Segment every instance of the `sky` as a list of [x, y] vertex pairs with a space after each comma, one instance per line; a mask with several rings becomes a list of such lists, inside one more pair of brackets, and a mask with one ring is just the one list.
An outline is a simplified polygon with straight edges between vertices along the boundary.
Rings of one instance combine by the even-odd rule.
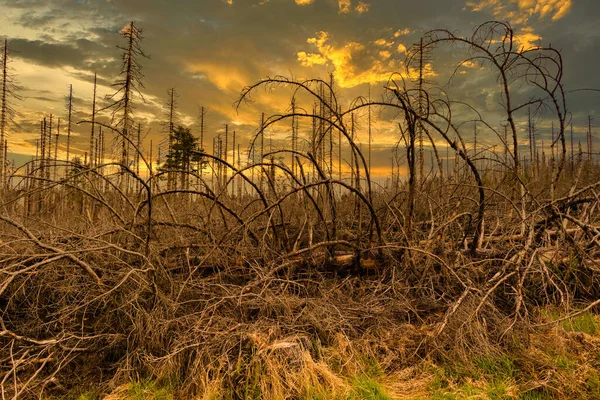
[[[441, 28], [464, 35], [471, 34], [475, 26], [489, 20], [508, 21], [514, 29], [521, 46], [548, 45], [561, 51], [564, 62], [564, 86], [569, 91], [567, 108], [572, 114], [576, 141], [584, 142], [589, 116], [596, 116], [600, 106], [600, 93], [575, 89], [600, 89], [600, 74], [596, 73], [600, 54], [600, 2], [594, 0], [258, 0], [0, 0], [0, 37], [9, 39], [11, 70], [18, 83], [21, 100], [15, 100], [18, 126], [8, 127], [9, 153], [19, 163], [34, 155], [40, 119], [51, 114], [64, 120], [66, 116], [65, 99], [72, 84], [74, 93], [74, 122], [90, 119], [94, 73], [98, 73], [98, 95], [101, 101], [116, 90], [112, 85], [118, 77], [122, 52], [116, 46], [126, 44], [119, 33], [130, 20], [143, 30], [142, 50], [150, 57], [141, 59], [144, 100], [136, 97], [134, 119], [142, 125], [145, 149], [166, 142], [167, 91], [173, 87], [177, 94], [177, 122], [198, 135], [199, 106], [205, 107], [206, 148], [210, 151], [212, 137], [223, 133], [226, 124], [237, 133], [238, 142], [245, 146], [256, 132], [262, 111], [268, 116], [289, 111], [292, 92], [286, 87], [273, 87], [255, 92], [251, 102], [235, 106], [244, 87], [266, 78], [280, 75], [296, 79], [327, 78], [331, 72], [342, 107], [348, 107], [357, 97], [386, 98], [385, 87], [393, 73], [403, 73], [406, 50], [429, 30]], [[466, 64], [448, 81], [459, 58], [465, 56], [460, 49], [441, 48], [429, 55], [427, 80], [431, 87], [442, 88], [454, 100], [471, 104], [490, 125], [498, 126], [505, 121], [499, 101], [496, 77], [489, 68]], [[372, 109], [372, 164], [376, 175], [388, 175], [392, 148], [400, 140], [397, 124], [401, 119], [397, 113], [386, 110]], [[90, 125], [80, 124], [73, 127], [72, 154], [83, 156], [88, 149]], [[274, 148], [289, 145], [289, 124], [271, 128], [268, 137]], [[367, 146], [365, 112], [356, 115], [358, 141]], [[536, 114], [540, 138], [550, 138], [550, 117]], [[478, 141], [492, 145], [498, 141], [492, 133], [482, 130]], [[517, 122], [524, 135], [526, 115], [521, 113]], [[455, 113], [466, 121], [472, 118], [465, 110]], [[301, 136], [309, 126], [301, 124]]]

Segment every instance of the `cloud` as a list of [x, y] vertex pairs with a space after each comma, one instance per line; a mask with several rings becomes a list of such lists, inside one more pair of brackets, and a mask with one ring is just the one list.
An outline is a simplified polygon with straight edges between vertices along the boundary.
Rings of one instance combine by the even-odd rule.
[[356, 11], [360, 14], [368, 12], [370, 7], [370, 4], [360, 1], [359, 1], [355, 8]]
[[548, 20], [555, 22], [565, 17], [570, 11], [572, 7], [572, 0], [480, 0], [478, 1], [467, 1], [465, 9], [469, 9], [474, 12], [479, 12], [490, 11], [495, 19], [508, 21], [516, 26], [515, 40], [521, 50], [526, 50], [537, 47], [539, 42], [543, 37], [539, 34], [534, 32], [533, 23], [532, 19], [541, 20]]
[[196, 75], [200, 73], [214, 85], [218, 88], [223, 91], [239, 93], [252, 79], [247, 74], [247, 73], [236, 66], [212, 62], [206, 61], [208, 62], [200, 62], [186, 65], [186, 70], [191, 73]]
[[[307, 42], [315, 46], [318, 52], [310, 53], [303, 51], [297, 53], [297, 58], [303, 66], [310, 67], [317, 65], [323, 65], [333, 67], [335, 76], [341, 87], [350, 88], [361, 84], [383, 82], [387, 81], [393, 73], [401, 73], [405, 71], [404, 63], [398, 57], [394, 58], [392, 52], [388, 50], [381, 50], [381, 47], [389, 48], [395, 44], [385, 39], [379, 39], [371, 43], [375, 45], [368, 46], [356, 41], [348, 41], [342, 45], [333, 44], [329, 32], [320, 31], [315, 37], [309, 38]], [[426, 68], [429, 76], [435, 75], [430, 65]], [[397, 50], [404, 52], [406, 47], [399, 43]]]
[[404, 29], [399, 30], [394, 33], [394, 37], [397, 38], [401, 36], [407, 35], [412, 32], [409, 30], [411, 29], [406, 28]]
[[519, 49], [523, 50], [527, 50], [538, 47], [538, 43], [542, 38], [542, 36], [534, 32], [532, 27], [522, 27], [515, 35], [515, 40], [518, 45]]
[[471, 60], [466, 60], [467, 61], [463, 61], [461, 64], [462, 67], [473, 69], [475, 68], [479, 68], [478, 64]]
[[390, 41], [384, 38], [382, 38], [377, 40], [374, 43], [379, 46], [386, 47], [390, 47], [394, 45], [394, 41]]
[[349, 13], [351, 6], [351, 1], [349, 0], [338, 0], [338, 9], [340, 14], [344, 14]]
[[100, 72], [116, 66], [118, 62], [115, 56], [113, 48], [108, 48], [97, 42], [82, 38], [68, 42], [49, 42], [42, 40], [31, 40], [18, 38], [10, 40], [11, 47], [15, 50], [13, 57], [29, 61], [35, 64], [51, 67], [58, 67], [69, 66], [79, 69], [88, 69]]
[[541, 19], [545, 19], [550, 18], [553, 22], [561, 19], [567, 15], [571, 9], [572, 5], [572, 0], [482, 0], [478, 1], [467, 1], [466, 8], [476, 12], [490, 10], [495, 18], [503, 20], [508, 20], [512, 23], [519, 24], [524, 24], [528, 22], [530, 18], [535, 16]]
[[[337, 0], [338, 6], [338, 14], [349, 14], [352, 9], [352, 0]], [[354, 9], [357, 13], [362, 14], [368, 12], [370, 8], [370, 4], [364, 1], [360, 0], [354, 7]], [[304, 2], [305, 1], [309, 1], [311, 2], [315, 0], [296, 0], [296, 2], [300, 1]]]

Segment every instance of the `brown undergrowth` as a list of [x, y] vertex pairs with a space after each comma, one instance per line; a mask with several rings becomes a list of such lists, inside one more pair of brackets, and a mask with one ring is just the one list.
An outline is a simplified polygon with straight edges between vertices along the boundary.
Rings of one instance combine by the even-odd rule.
[[[571, 390], [593, 398], [599, 360], [593, 296], [597, 296], [596, 268], [580, 261], [568, 249], [550, 246], [506, 252], [501, 259], [499, 246], [514, 245], [523, 239], [508, 236], [505, 242], [490, 238], [494, 254], [484, 249], [477, 253], [423, 238], [411, 248], [398, 242], [364, 251], [358, 260], [353, 253], [329, 250], [346, 242], [318, 244], [286, 253], [271, 251], [274, 236], [263, 233], [263, 247], [250, 245], [251, 237], [234, 240], [216, 222], [204, 229], [185, 220], [193, 213], [209, 209], [208, 204], [176, 198], [178, 211], [171, 216], [167, 202], [157, 206], [149, 251], [144, 254], [144, 230], [131, 222], [124, 225], [104, 207], [62, 221], [55, 215], [66, 215], [65, 209], [18, 220], [3, 215], [2, 249], [5, 276], [2, 288], [3, 387], [6, 398], [51, 397], [106, 396], [110, 399], [160, 398], [323, 398], [465, 398], [476, 395], [485, 398], [519, 397], [524, 393], [540, 393], [541, 398], [563, 398]], [[584, 312], [561, 321], [575, 310]]]

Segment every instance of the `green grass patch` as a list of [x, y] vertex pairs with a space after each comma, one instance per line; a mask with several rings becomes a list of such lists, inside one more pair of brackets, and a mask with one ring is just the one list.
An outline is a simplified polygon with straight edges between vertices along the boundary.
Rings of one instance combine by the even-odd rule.
[[392, 400], [392, 398], [387, 394], [382, 386], [375, 379], [364, 376], [356, 379], [352, 383], [352, 390], [351, 394], [347, 400]]
[[[430, 398], [433, 400], [456, 400], [459, 398], [453, 393], [441, 393], [436, 392], [432, 393]], [[423, 399], [421, 400], [426, 400], [424, 399]]]
[[304, 400], [392, 400], [380, 383], [374, 379], [363, 375], [353, 380], [351, 383], [350, 391], [345, 393], [335, 393], [328, 389], [315, 387], [311, 389], [301, 397]]
[[172, 384], [160, 384], [156, 381], [150, 380], [142, 380], [131, 384], [127, 393], [131, 396], [128, 400], [173, 400], [174, 398]]
[[93, 393], [86, 392], [79, 395], [76, 399], [77, 400], [97, 400], [101, 398], [97, 395]]
[[499, 381], [501, 380], [492, 380], [488, 382], [488, 383], [485, 391], [490, 400], [501, 400], [509, 398], [508, 393], [508, 389], [509, 383], [505, 380]]
[[[560, 322], [560, 326], [567, 332], [582, 332], [593, 336], [600, 332], [600, 328], [594, 314], [588, 311], [576, 316]], [[548, 320], [557, 320], [565, 316], [556, 309], [546, 310], [542, 313]]]
[[572, 332], [580, 332], [585, 333], [591, 335], [595, 335], [598, 331], [598, 325], [593, 314], [589, 312], [585, 312], [581, 314], [567, 320], [561, 322], [561, 326], [567, 331]]
[[600, 376], [596, 370], [592, 370], [588, 375], [586, 382], [586, 387], [589, 394], [591, 398], [600, 399]]
[[427, 388], [431, 399], [438, 400], [454, 400], [476, 398], [485, 398], [495, 400], [510, 398], [510, 390], [516, 386], [516, 379], [521, 371], [512, 357], [506, 354], [495, 357], [490, 357], [475, 359], [471, 365], [453, 364], [433, 369], [433, 377]]
[[519, 396], [519, 400], [551, 400], [554, 398], [553, 397], [543, 390], [539, 389], [535, 389], [530, 391], [523, 393]]
[[505, 354], [495, 358], [494, 357], [482, 358], [475, 361], [475, 365], [480, 373], [493, 380], [502, 381], [508, 379], [514, 379], [519, 372], [519, 369], [512, 358]]
[[554, 357], [553, 358], [553, 359], [556, 365], [556, 367], [569, 373], [573, 372], [577, 369], [578, 365], [578, 362], [572, 358], [568, 356], [564, 355], [558, 355]]
[[384, 372], [379, 362], [375, 359], [369, 357], [365, 357], [362, 362], [363, 366], [364, 375], [371, 378], [378, 378], [383, 376]]

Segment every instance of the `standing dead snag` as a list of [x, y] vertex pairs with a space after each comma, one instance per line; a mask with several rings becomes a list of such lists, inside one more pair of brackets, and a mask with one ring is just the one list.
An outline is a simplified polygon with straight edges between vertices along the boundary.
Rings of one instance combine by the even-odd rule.
[[20, 100], [20, 96], [18, 96], [16, 92], [18, 88], [14, 77], [9, 68], [9, 58], [10, 50], [8, 41], [6, 38], [3, 44], [0, 61], [2, 70], [1, 84], [0, 89], [0, 189], [5, 187], [7, 183], [7, 169], [8, 165], [7, 152], [8, 143], [7, 136], [7, 130], [10, 124], [15, 124], [14, 117], [16, 116], [16, 112], [12, 105], [12, 100]]
[[[128, 167], [130, 162], [129, 146], [130, 130], [132, 126], [132, 116], [134, 108], [134, 99], [137, 95], [143, 102], [145, 100], [140, 90], [144, 88], [142, 81], [143, 75], [141, 71], [140, 58], [147, 58], [147, 55], [141, 49], [140, 45], [143, 38], [141, 29], [136, 26], [134, 21], [132, 21], [120, 31], [120, 35], [124, 37], [127, 41], [127, 46], [117, 46], [117, 48], [123, 51], [121, 71], [117, 80], [112, 86], [117, 88], [116, 92], [107, 98], [113, 102], [107, 108], [112, 108], [112, 125], [118, 128], [121, 137], [119, 141], [121, 146], [121, 179], [120, 183], [122, 190], [127, 188], [126, 176], [124, 167]], [[120, 114], [119, 118], [116, 114]]]
[[94, 73], [94, 79], [93, 94], [92, 105], [91, 124], [91, 128], [89, 150], [89, 164], [92, 169], [96, 163], [96, 155], [97, 149], [95, 135], [95, 128], [96, 110], [97, 88], [97, 75], [98, 74]]
[[[167, 133], [168, 141], [168, 148], [167, 153], [170, 154], [173, 150], [173, 137], [176, 121], [177, 100], [176, 99], [178, 96], [174, 88], [170, 88], [167, 92], [168, 97], [167, 108], [167, 120], [165, 129]], [[170, 191], [176, 188], [176, 177], [172, 171], [167, 172], [167, 186]]]
[[5, 139], [6, 119], [7, 109], [6, 100], [7, 78], [8, 44], [7, 39], [5, 39], [2, 54], [2, 84], [1, 91], [2, 89], [1, 98], [2, 103], [0, 106], [0, 173], [0, 186], [4, 188], [5, 182], [6, 154], [5, 147]]
[[[69, 87], [69, 94], [67, 98], [66, 108], [68, 113], [67, 128], [67, 132], [66, 155], [66, 162], [68, 163], [70, 160], [70, 146], [71, 130], [72, 122], [73, 100], [73, 88], [71, 84]], [[68, 174], [68, 165], [67, 167], [67, 171], [65, 171], [65, 178]]]

